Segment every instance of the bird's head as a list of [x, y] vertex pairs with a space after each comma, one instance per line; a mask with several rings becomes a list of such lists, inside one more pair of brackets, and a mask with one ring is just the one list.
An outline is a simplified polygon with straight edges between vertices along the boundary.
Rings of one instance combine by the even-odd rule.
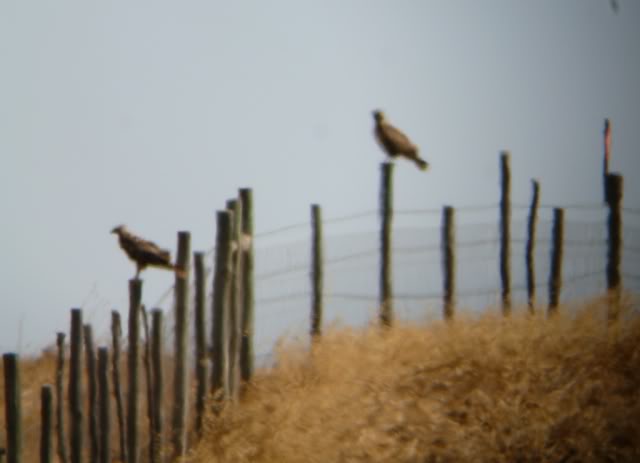
[[383, 111], [378, 109], [377, 109], [372, 112], [375, 121], [378, 122], [378, 123], [383, 121], [385, 117]]
[[120, 235], [119, 234], [127, 229], [125, 227], [124, 225], [118, 225], [111, 230], [111, 233]]

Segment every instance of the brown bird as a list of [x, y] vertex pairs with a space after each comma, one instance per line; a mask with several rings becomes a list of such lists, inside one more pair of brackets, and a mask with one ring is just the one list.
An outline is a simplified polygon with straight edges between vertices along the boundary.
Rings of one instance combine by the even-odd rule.
[[377, 140], [380, 145], [389, 157], [394, 158], [398, 156], [404, 157], [415, 162], [418, 167], [422, 170], [426, 170], [430, 165], [418, 155], [418, 149], [403, 132], [390, 124], [385, 120], [385, 116], [383, 112], [379, 110], [374, 110], [373, 114], [375, 125], [374, 133]]
[[170, 251], [161, 248], [154, 243], [143, 239], [134, 235], [123, 225], [119, 225], [111, 230], [110, 232], [118, 235], [120, 247], [123, 249], [130, 259], [136, 263], [136, 279], [138, 279], [141, 271], [150, 266], [173, 270], [180, 276], [184, 278], [185, 274], [183, 270], [171, 263]]

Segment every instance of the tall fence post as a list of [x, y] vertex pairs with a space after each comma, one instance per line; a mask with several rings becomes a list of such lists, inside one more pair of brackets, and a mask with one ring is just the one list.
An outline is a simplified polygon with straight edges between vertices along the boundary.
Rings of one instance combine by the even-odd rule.
[[393, 321], [393, 305], [391, 247], [392, 243], [393, 189], [393, 168], [394, 164], [390, 162], [384, 162], [381, 166], [381, 180], [380, 203], [381, 225], [381, 256], [380, 279], [379, 283], [380, 287], [380, 294], [379, 298], [380, 308], [380, 321], [382, 326], [391, 326]]
[[442, 258], [444, 294], [443, 307], [443, 315], [446, 320], [450, 320], [454, 317], [455, 297], [455, 234], [454, 215], [455, 211], [453, 207], [446, 205], [443, 210], [442, 239]]
[[500, 156], [501, 186], [500, 215], [500, 274], [502, 286], [502, 307], [503, 315], [508, 316], [511, 312], [511, 286], [510, 263], [510, 229], [511, 211], [510, 188], [511, 183], [510, 160], [510, 155], [508, 151], [503, 151]]
[[64, 418], [64, 374], [65, 352], [65, 332], [58, 332], [56, 337], [57, 351], [56, 374], [55, 384], [56, 400], [56, 419], [57, 441], [57, 453], [60, 463], [68, 463], [68, 455], [67, 451]]
[[53, 409], [52, 405], [53, 397], [53, 389], [51, 385], [44, 385], [41, 389], [41, 428], [40, 451], [40, 463], [51, 463], [53, 458], [52, 447], [52, 437]]
[[610, 201], [609, 196], [609, 165], [611, 146], [612, 135], [611, 132], [611, 125], [610, 121], [607, 117], [604, 122], [603, 147], [603, 178], [604, 200], [607, 205]]
[[239, 398], [240, 375], [240, 368], [239, 363], [240, 359], [241, 327], [242, 302], [241, 297], [241, 285], [242, 281], [241, 276], [241, 262], [240, 246], [242, 219], [242, 205], [239, 199], [234, 199], [227, 202], [227, 208], [233, 215], [232, 230], [231, 271], [230, 294], [229, 317], [229, 386], [230, 398], [235, 401]]
[[551, 270], [549, 282], [549, 301], [548, 314], [551, 315], [556, 312], [559, 303], [562, 286], [562, 270], [563, 248], [564, 222], [564, 210], [560, 208], [554, 208], [553, 213], [552, 239], [551, 262]]
[[623, 177], [618, 174], [608, 174], [608, 204], [609, 208], [608, 223], [608, 234], [607, 271], [607, 286], [609, 301], [608, 316], [610, 321], [618, 318], [620, 297], [622, 286], [622, 280], [620, 271], [623, 239], [622, 232], [622, 211], [623, 189]]
[[147, 414], [149, 430], [149, 442], [148, 449], [150, 462], [155, 463], [154, 458], [156, 451], [157, 440], [154, 434], [154, 419], [153, 406], [154, 394], [153, 390], [154, 386], [152, 369], [151, 364], [151, 338], [147, 311], [143, 303], [141, 307], [144, 335], [145, 335], [144, 342], [143, 364], [144, 364], [146, 382], [147, 410]]
[[122, 333], [121, 318], [119, 312], [113, 310], [111, 319], [112, 341], [113, 350], [112, 361], [112, 373], [113, 391], [115, 399], [117, 421], [118, 423], [120, 458], [123, 463], [128, 463], [126, 432], [123, 401], [121, 383], [120, 365], [121, 343]]
[[108, 371], [109, 373], [109, 359], [108, 350], [105, 346], [98, 349], [98, 383], [100, 438], [99, 450], [100, 463], [111, 463], [111, 459], [110, 438], [111, 434], [110, 425], [110, 411], [109, 388]]
[[151, 347], [153, 387], [153, 418], [152, 422], [154, 427], [153, 432], [153, 438], [155, 442], [154, 449], [155, 453], [151, 459], [152, 463], [161, 463], [164, 461], [163, 454], [163, 431], [164, 427], [163, 420], [163, 395], [164, 391], [163, 370], [162, 360], [163, 356], [163, 312], [159, 309], [152, 310], [152, 325], [151, 336], [152, 340]]
[[22, 460], [21, 456], [22, 450], [21, 408], [21, 395], [19, 365], [19, 358], [17, 354], [13, 353], [4, 353], [3, 357], [5, 400], [6, 434], [6, 442], [7, 463], [20, 463]]
[[254, 321], [254, 256], [253, 233], [253, 197], [252, 190], [248, 188], [242, 188], [239, 192], [242, 203], [242, 235], [240, 244], [242, 255], [242, 285], [243, 291], [242, 302], [243, 306], [242, 315], [242, 334], [240, 358], [241, 372], [242, 380], [249, 381], [253, 375], [254, 365], [254, 350], [253, 343]]
[[97, 377], [95, 353], [93, 338], [92, 327], [88, 324], [84, 326], [84, 338], [86, 362], [86, 369], [88, 381], [88, 425], [90, 444], [89, 462], [96, 463], [99, 457], [99, 453], [97, 403]]
[[140, 333], [139, 328], [140, 310], [142, 294], [142, 280], [132, 278], [129, 282], [129, 302], [128, 357], [128, 390], [127, 413], [127, 443], [128, 463], [138, 463], [139, 459], [138, 450], [139, 445], [138, 440], [138, 396], [139, 346]]
[[83, 405], [82, 384], [82, 337], [83, 332], [82, 317], [82, 309], [75, 308], [71, 310], [70, 357], [70, 367], [68, 395], [69, 399], [70, 429], [70, 453], [71, 463], [81, 463], [83, 451], [83, 414], [82, 409]]
[[217, 403], [228, 397], [228, 335], [231, 267], [231, 226], [232, 214], [228, 211], [218, 211], [217, 216], [216, 259], [214, 274], [213, 315], [212, 320], [213, 324], [212, 341], [212, 364], [213, 362], [211, 385], [212, 392]]
[[193, 256], [194, 260], [195, 292], [195, 310], [194, 323], [195, 345], [195, 362], [196, 394], [195, 407], [196, 411], [195, 420], [195, 426], [196, 434], [201, 437], [203, 428], [204, 410], [206, 400], [207, 388], [207, 351], [206, 328], [206, 272], [203, 252], [195, 252]]
[[526, 261], [526, 271], [527, 291], [529, 312], [533, 314], [535, 310], [536, 292], [535, 267], [535, 252], [536, 232], [537, 212], [539, 204], [539, 184], [537, 180], [532, 180], [532, 188], [533, 190], [527, 225], [527, 235], [525, 255]]
[[311, 205], [312, 229], [312, 267], [311, 272], [312, 294], [311, 321], [310, 335], [316, 340], [321, 334], [322, 327], [323, 303], [323, 247], [322, 216], [321, 207], [317, 204]]
[[187, 344], [188, 338], [188, 309], [189, 287], [190, 247], [190, 233], [181, 230], [178, 234], [178, 247], [176, 263], [181, 272], [176, 272], [175, 281], [175, 353], [176, 357], [174, 371], [174, 396], [172, 420], [172, 433], [173, 455], [175, 459], [185, 456], [187, 448], [186, 422], [188, 386], [187, 382], [188, 378]]

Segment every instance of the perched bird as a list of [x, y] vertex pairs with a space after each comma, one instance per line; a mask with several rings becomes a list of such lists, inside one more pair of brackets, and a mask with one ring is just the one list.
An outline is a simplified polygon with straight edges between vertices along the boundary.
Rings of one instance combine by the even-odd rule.
[[151, 266], [173, 270], [181, 277], [185, 276], [184, 272], [175, 265], [171, 263], [170, 251], [162, 249], [152, 242], [143, 239], [134, 235], [123, 225], [119, 225], [111, 230], [110, 232], [118, 235], [120, 247], [123, 249], [130, 259], [136, 263], [136, 279], [138, 279], [141, 271], [145, 269], [147, 266]]
[[426, 170], [429, 164], [418, 155], [418, 148], [409, 139], [404, 133], [387, 122], [383, 112], [376, 109], [373, 113], [375, 124], [374, 134], [378, 142], [389, 157], [393, 158], [400, 156], [404, 157], [415, 162], [418, 167], [422, 170]]

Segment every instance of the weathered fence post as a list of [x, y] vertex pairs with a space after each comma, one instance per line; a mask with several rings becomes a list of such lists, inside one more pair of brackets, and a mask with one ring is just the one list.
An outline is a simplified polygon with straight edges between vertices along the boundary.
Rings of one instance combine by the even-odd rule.
[[161, 463], [163, 460], [163, 397], [164, 390], [162, 357], [163, 355], [163, 312], [159, 309], [152, 310], [152, 327], [151, 336], [152, 340], [151, 347], [152, 364], [153, 388], [153, 418], [152, 422], [154, 427], [152, 437], [154, 440], [154, 449], [155, 453], [151, 460], [154, 463]]
[[564, 221], [564, 210], [560, 208], [554, 208], [553, 213], [552, 239], [551, 262], [551, 270], [549, 282], [549, 299], [548, 316], [556, 313], [559, 302], [562, 285], [562, 269], [563, 247]]
[[17, 354], [13, 353], [4, 353], [3, 357], [5, 400], [6, 434], [6, 443], [7, 463], [21, 463], [22, 443], [21, 416], [21, 395], [19, 367], [19, 358]]
[[218, 211], [217, 216], [216, 259], [213, 284], [214, 291], [213, 298], [213, 315], [212, 320], [213, 324], [212, 341], [212, 369], [211, 390], [217, 402], [224, 400], [228, 397], [228, 337], [231, 267], [231, 240], [232, 214], [228, 211]]
[[444, 277], [443, 282], [444, 288], [443, 315], [446, 320], [450, 320], [454, 317], [455, 297], [455, 240], [454, 215], [455, 211], [453, 207], [446, 205], [443, 210], [442, 239], [442, 264]]
[[235, 199], [227, 202], [227, 208], [232, 214], [233, 221], [232, 226], [232, 262], [229, 315], [229, 325], [230, 329], [229, 344], [229, 386], [230, 398], [235, 401], [239, 398], [240, 379], [240, 351], [241, 337], [242, 291], [241, 287], [242, 279], [241, 270], [242, 258], [240, 252], [241, 229], [242, 227], [242, 205], [239, 199]]
[[621, 261], [623, 236], [622, 238], [622, 211], [623, 189], [623, 177], [618, 174], [608, 174], [608, 203], [609, 207], [608, 226], [607, 278], [607, 287], [609, 300], [608, 317], [611, 321], [615, 320], [618, 316], [620, 297], [622, 289], [622, 282], [620, 269]]
[[83, 451], [83, 428], [82, 423], [83, 419], [82, 370], [82, 309], [75, 308], [71, 310], [70, 357], [70, 367], [68, 395], [70, 420], [70, 455], [71, 463], [81, 463]]
[[90, 447], [89, 462], [96, 463], [99, 457], [99, 453], [97, 403], [97, 378], [95, 352], [93, 340], [92, 327], [88, 324], [84, 326], [84, 338], [86, 362], [86, 369], [88, 381], [88, 409], [89, 407], [88, 418]]
[[311, 273], [312, 295], [311, 320], [311, 326], [310, 333], [313, 339], [317, 339], [321, 334], [322, 327], [323, 303], [323, 245], [322, 222], [322, 214], [320, 205], [314, 203], [311, 207], [312, 229], [312, 266]]
[[53, 389], [51, 385], [44, 385], [41, 389], [41, 429], [40, 452], [40, 463], [51, 463], [53, 458], [52, 449], [52, 433], [53, 413], [52, 409], [53, 393]]
[[157, 442], [154, 433], [155, 426], [153, 422], [154, 418], [153, 409], [154, 405], [153, 380], [153, 375], [151, 367], [151, 339], [147, 312], [143, 303], [141, 309], [145, 339], [144, 344], [143, 362], [145, 371], [147, 404], [147, 414], [149, 429], [149, 461], [154, 463], [154, 455], [157, 453], [155, 447]]
[[128, 458], [126, 440], [126, 433], [121, 383], [120, 364], [121, 344], [122, 332], [120, 315], [115, 309], [112, 313], [112, 324], [111, 322], [113, 351], [112, 360], [112, 376], [113, 388], [116, 405], [116, 411], [119, 434], [119, 440], [120, 458], [123, 463], [128, 463]]
[[380, 203], [381, 225], [381, 256], [380, 279], [379, 283], [380, 287], [380, 294], [379, 298], [380, 308], [380, 321], [382, 326], [391, 326], [393, 318], [392, 264], [391, 257], [392, 237], [393, 195], [393, 170], [394, 164], [390, 162], [385, 162], [381, 164], [381, 180]]
[[105, 346], [98, 349], [98, 386], [100, 435], [99, 446], [99, 459], [100, 463], [111, 463], [110, 438], [111, 434], [110, 425], [110, 411], [109, 388], [108, 374], [109, 368], [108, 350]]
[[242, 333], [240, 359], [241, 374], [243, 381], [249, 381], [253, 375], [254, 365], [254, 352], [253, 343], [254, 321], [254, 257], [253, 234], [253, 199], [252, 190], [248, 188], [243, 188], [239, 191], [242, 204], [242, 233], [240, 245], [242, 256], [242, 286], [243, 290], [242, 301], [243, 306], [242, 315]]
[[64, 391], [63, 387], [64, 377], [65, 347], [64, 348], [65, 332], [59, 332], [56, 337], [57, 351], [56, 374], [55, 387], [56, 385], [56, 419], [57, 441], [57, 453], [60, 463], [68, 463], [68, 458], [66, 442], [64, 419]]
[[194, 324], [195, 346], [195, 362], [196, 394], [195, 407], [196, 411], [195, 420], [195, 426], [196, 434], [200, 437], [202, 433], [204, 412], [207, 390], [207, 351], [206, 328], [206, 274], [204, 258], [204, 253], [196, 251], [193, 255], [194, 260], [195, 286], [195, 309]]
[[140, 310], [142, 294], [142, 280], [136, 279], [130, 279], [129, 284], [128, 357], [128, 383], [127, 406], [127, 443], [128, 463], [138, 463], [138, 449], [139, 445], [138, 440], [138, 396], [139, 346], [139, 337], [140, 339], [139, 326]]
[[537, 180], [532, 180], [533, 193], [529, 213], [527, 227], [527, 236], [525, 256], [526, 260], [526, 275], [529, 312], [533, 314], [535, 310], [536, 291], [535, 270], [535, 253], [536, 231], [537, 212], [539, 203], [539, 184]]
[[185, 455], [187, 448], [186, 420], [188, 395], [188, 363], [187, 358], [188, 324], [189, 274], [190, 260], [190, 233], [182, 230], [178, 235], [177, 267], [181, 272], [176, 272], [175, 281], [175, 355], [174, 380], [173, 384], [174, 390], [174, 401], [172, 419], [172, 435], [173, 455], [175, 459]]
[[503, 315], [508, 316], [511, 312], [511, 286], [510, 263], [510, 229], [511, 211], [510, 188], [511, 181], [510, 162], [510, 154], [506, 151], [502, 151], [500, 158], [501, 184], [500, 217], [500, 274], [502, 286], [502, 307]]

